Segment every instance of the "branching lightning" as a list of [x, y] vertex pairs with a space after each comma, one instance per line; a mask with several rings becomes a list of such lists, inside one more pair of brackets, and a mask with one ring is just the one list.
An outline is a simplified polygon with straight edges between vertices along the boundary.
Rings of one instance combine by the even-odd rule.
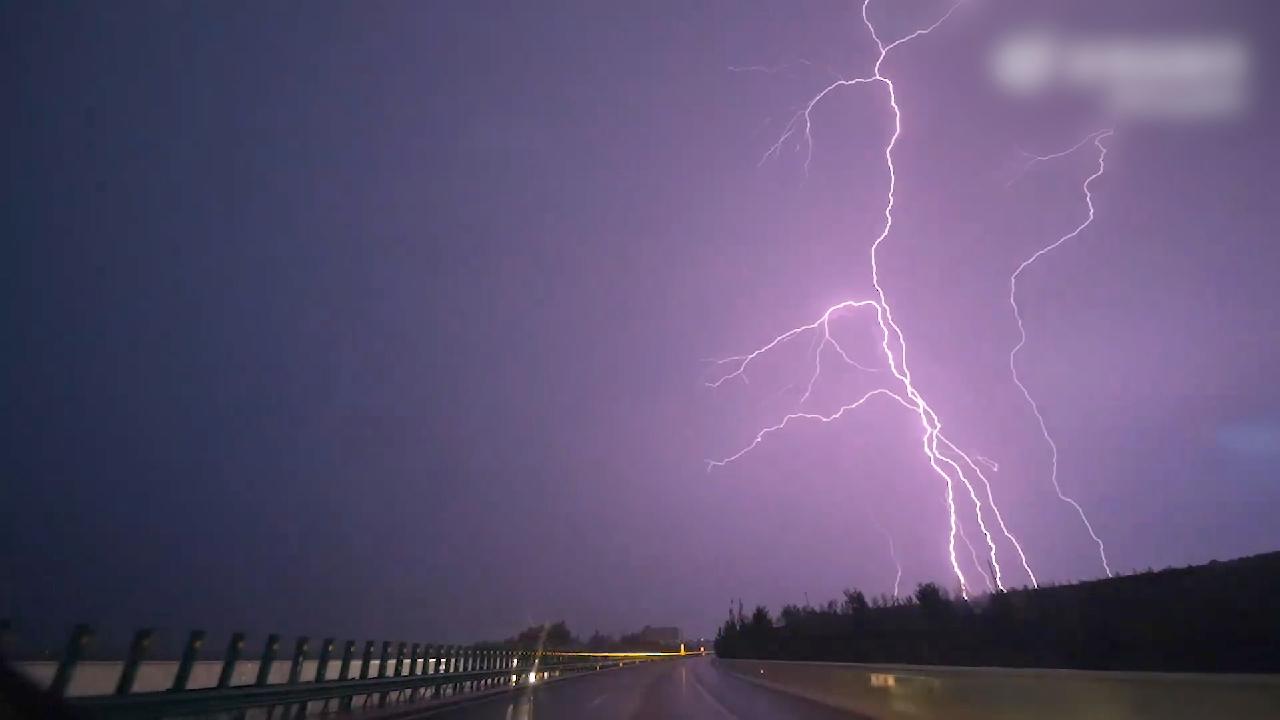
[[[974, 565], [990, 587], [991, 582], [957, 515], [956, 484], [962, 485], [973, 505], [974, 517], [986, 544], [995, 587], [1004, 591], [1004, 575], [985, 513], [989, 512], [1016, 553], [1033, 586], [1039, 584], [1017, 537], [1010, 531], [995, 500], [989, 480], [978, 463], [996, 472], [998, 464], [982, 456], [971, 457], [944, 435], [942, 422], [915, 386], [907, 361], [907, 346], [904, 333], [894, 319], [892, 309], [879, 274], [878, 251], [893, 229], [897, 179], [894, 151], [902, 132], [902, 116], [893, 81], [881, 71], [891, 50], [932, 32], [948, 20], [964, 0], [956, 0], [936, 22], [886, 44], [867, 15], [870, 0], [863, 0], [861, 18], [879, 52], [870, 77], [839, 78], [814, 95], [787, 123], [777, 141], [764, 152], [761, 163], [778, 156], [789, 142], [802, 141], [806, 147], [804, 167], [807, 174], [813, 155], [812, 114], [825, 98], [841, 88], [877, 85], [885, 90], [894, 126], [883, 151], [888, 177], [881, 230], [870, 244], [870, 266], [874, 299], [848, 300], [829, 307], [816, 321], [790, 329], [751, 353], [718, 361], [717, 367], [727, 365], [729, 370], [707, 384], [714, 388], [733, 378], [746, 379], [746, 369], [755, 359], [792, 339], [809, 332], [816, 333], [813, 371], [799, 405], [809, 399], [822, 372], [821, 355], [829, 345], [847, 362], [857, 366], [829, 332], [834, 313], [841, 310], [873, 309], [880, 331], [883, 360], [894, 380], [895, 388], [879, 387], [827, 415], [799, 410], [760, 430], [748, 445], [721, 460], [708, 460], [708, 471], [740, 459], [773, 434], [797, 422], [831, 423], [879, 396], [890, 399], [916, 415], [922, 427], [921, 449], [928, 465], [943, 482], [948, 519], [948, 560], [966, 598], [971, 587], [956, 555], [956, 535], [968, 545]], [[1100, 150], [1099, 170], [1083, 183], [1090, 216], [1079, 227], [1033, 255], [1012, 274], [1010, 299], [1021, 332], [1020, 341], [1009, 355], [1014, 379], [1035, 412], [1052, 453], [1053, 467], [1051, 479], [1059, 497], [1074, 506], [1103, 554], [1104, 567], [1109, 572], [1104, 549], [1079, 505], [1060, 491], [1056, 471], [1057, 451], [1038, 408], [1016, 373], [1015, 356], [1027, 339], [1016, 300], [1016, 282], [1019, 274], [1038, 258], [1080, 233], [1094, 217], [1090, 183], [1102, 174], [1106, 147], [1101, 143], [1112, 131], [1103, 131], [1087, 138], [1077, 148], [1092, 140]], [[1028, 165], [1072, 152], [1075, 148], [1049, 156], [1032, 156]], [[974, 488], [973, 477], [982, 483], [986, 504]]]
[[1016, 357], [1028, 340], [1020, 308], [1017, 302], [1017, 281], [1021, 273], [1043, 256], [1077, 236], [1094, 221], [1095, 213], [1090, 184], [1104, 174], [1107, 149], [1103, 141], [1114, 134], [1112, 129], [1106, 129], [1094, 133], [1067, 150], [1042, 156], [1030, 156], [1027, 168], [1036, 163], [1065, 156], [1091, 143], [1098, 149], [1098, 162], [1096, 170], [1081, 184], [1088, 215], [1078, 226], [1052, 243], [1042, 248], [1020, 264], [1010, 276], [1009, 300], [1018, 329], [1019, 340], [1009, 353], [1009, 367], [1014, 381], [1036, 417], [1042, 435], [1050, 450], [1051, 471], [1050, 478], [1057, 496], [1074, 508], [1092, 539], [1097, 545], [1102, 565], [1108, 577], [1112, 576], [1103, 541], [1099, 538], [1079, 503], [1064, 493], [1058, 481], [1058, 448], [1049, 431], [1038, 404], [1018, 375]]

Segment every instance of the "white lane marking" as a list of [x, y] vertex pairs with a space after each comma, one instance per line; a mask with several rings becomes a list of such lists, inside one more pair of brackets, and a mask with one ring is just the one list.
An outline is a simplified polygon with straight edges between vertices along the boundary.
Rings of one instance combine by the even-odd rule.
[[702, 684], [697, 672], [693, 672], [693, 684], [720, 714], [724, 717], [737, 720], [738, 716], [729, 710], [708, 691]]
[[593, 707], [598, 704], [606, 698], [608, 694], [602, 694], [594, 699], [589, 703], [588, 707]]

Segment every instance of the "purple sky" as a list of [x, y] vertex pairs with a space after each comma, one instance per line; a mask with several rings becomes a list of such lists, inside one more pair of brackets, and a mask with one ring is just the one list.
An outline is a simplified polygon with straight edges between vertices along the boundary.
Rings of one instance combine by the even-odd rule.
[[[837, 73], [868, 74], [876, 53], [852, 3], [404, 3], [344, 4], [34, 4], [6, 7], [0, 20], [8, 92], [5, 275], [5, 494], [0, 506], [0, 612], [31, 626], [72, 620], [458, 641], [506, 635], [536, 620], [564, 618], [580, 633], [666, 623], [710, 633], [733, 597], [774, 605], [835, 597], [843, 586], [888, 592], [895, 572], [876, 520], [895, 538], [907, 588], [931, 578], [951, 585], [941, 484], [920, 456], [918, 420], [892, 403], [873, 403], [835, 424], [779, 432], [742, 460], [707, 474], [704, 459], [730, 455], [793, 409], [810, 370], [807, 338], [783, 348], [739, 382], [708, 390], [706, 358], [742, 354], [844, 299], [871, 297], [868, 245], [880, 229], [890, 117], [881, 88], [846, 89], [815, 111], [813, 162], [806, 177], [803, 147], [757, 165], [792, 113]], [[1270, 3], [1148, 1], [1113, 11], [1109, 2], [1075, 3], [1060, 25], [1090, 31], [1173, 32], [1206, 28], [1238, 35], [1254, 50], [1255, 104], [1243, 118], [1191, 126], [1141, 122], [1118, 127], [1095, 192], [1095, 224], [1022, 275], [1020, 290], [1029, 339], [1019, 365], [1060, 447], [1060, 483], [1086, 510], [1118, 571], [1274, 551], [1280, 543], [1280, 401], [1275, 188], [1280, 184]], [[912, 374], [958, 446], [1000, 461], [994, 492], [1042, 582], [1100, 576], [1098, 555], [1074, 512], [1052, 495], [1047, 449], [1006, 365], [1018, 333], [1007, 303], [1008, 275], [1019, 262], [1084, 219], [1080, 184], [1097, 163], [1089, 150], [1035, 168], [1010, 186], [1026, 151], [1059, 151], [1098, 127], [1097, 107], [1075, 98], [1019, 104], [992, 90], [984, 63], [999, 32], [1035, 15], [983, 1], [886, 61], [903, 113], [895, 229], [880, 251], [882, 281], [909, 344]], [[873, 4], [873, 17], [889, 39], [933, 21], [942, 2]], [[826, 378], [805, 409], [827, 413], [880, 379], [842, 369]], [[835, 325], [856, 360], [877, 363], [874, 323], [850, 316]], [[809, 60], [773, 74], [728, 69]]]

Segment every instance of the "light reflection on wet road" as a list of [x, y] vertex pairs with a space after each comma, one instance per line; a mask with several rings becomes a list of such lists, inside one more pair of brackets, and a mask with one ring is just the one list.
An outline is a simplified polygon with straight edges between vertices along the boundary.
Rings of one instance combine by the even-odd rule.
[[642, 665], [597, 673], [522, 689], [517, 692], [434, 713], [428, 717], [443, 720], [576, 720], [590, 718], [698, 720], [847, 720], [853, 716], [812, 702], [759, 687], [716, 668], [710, 658], [689, 658]]

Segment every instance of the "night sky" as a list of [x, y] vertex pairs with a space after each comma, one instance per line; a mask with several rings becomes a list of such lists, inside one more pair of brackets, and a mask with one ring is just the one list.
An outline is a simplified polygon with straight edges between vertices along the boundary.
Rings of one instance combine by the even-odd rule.
[[[895, 575], [885, 533], [894, 539], [906, 589], [930, 579], [951, 587], [942, 485], [921, 457], [919, 420], [893, 403], [871, 403], [834, 424], [788, 427], [733, 464], [707, 472], [706, 459], [729, 456], [794, 409], [812, 368], [811, 336], [782, 347], [741, 381], [709, 389], [709, 359], [744, 354], [844, 299], [871, 297], [868, 245], [881, 229], [891, 117], [881, 88], [844, 89], [814, 113], [812, 165], [793, 141], [761, 163], [792, 114], [834, 77], [869, 73], [876, 54], [853, 2], [683, 2], [7, 3], [0, 12], [4, 101], [4, 468], [0, 510], [0, 613], [23, 627], [59, 627], [80, 619], [122, 629], [148, 625], [456, 642], [508, 636], [530, 623], [564, 618], [578, 634], [674, 624], [692, 635], [712, 633], [734, 597], [770, 605], [833, 598], [846, 586], [888, 593]], [[1211, 121], [1118, 123], [1095, 194], [1096, 221], [1018, 280], [1028, 339], [1018, 364], [1060, 448], [1060, 483], [1087, 511], [1117, 571], [1203, 562], [1280, 549], [1280, 245], [1280, 144], [1271, 2], [1076, 2], [1056, 23], [1085, 32], [1223, 32], [1250, 48], [1253, 102], [1243, 115]], [[880, 276], [909, 343], [913, 376], [959, 446], [1000, 462], [991, 484], [1042, 582], [1099, 577], [1103, 567], [1077, 515], [1052, 494], [1047, 446], [1009, 373], [1008, 354], [1018, 337], [1007, 299], [1009, 272], [1085, 217], [1080, 187], [1098, 159], [1089, 149], [1020, 172], [1027, 152], [1061, 151], [1100, 127], [1097, 104], [1076, 96], [1021, 102], [993, 89], [986, 63], [999, 32], [1038, 16], [1035, 3], [976, 2], [886, 61], [903, 112], [894, 231], [880, 250]], [[829, 413], [883, 377], [834, 364], [804, 408]], [[933, 21], [945, 3], [883, 0], [871, 13], [889, 39]], [[850, 314], [837, 325], [851, 356], [876, 366], [875, 322]]]

